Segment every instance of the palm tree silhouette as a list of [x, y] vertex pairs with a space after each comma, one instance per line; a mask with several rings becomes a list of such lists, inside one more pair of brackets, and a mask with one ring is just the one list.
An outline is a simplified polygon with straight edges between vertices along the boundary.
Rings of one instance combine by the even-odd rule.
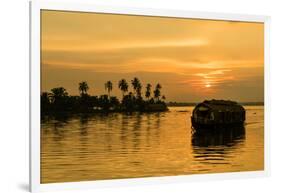
[[155, 88], [154, 92], [154, 96], [159, 102], [159, 98], [161, 95], [161, 91], [160, 91], [162, 87], [159, 83], [158, 83]]
[[65, 88], [61, 87], [59, 87], [51, 89], [51, 103], [55, 106], [53, 106], [55, 110], [60, 111], [62, 111], [66, 109], [67, 107], [67, 103], [68, 93], [67, 93]]
[[110, 92], [112, 91], [113, 87], [113, 85], [111, 81], [107, 81], [105, 84], [105, 89], [108, 93], [109, 99], [110, 97]]
[[135, 95], [137, 92], [137, 88], [138, 90], [141, 86], [139, 85], [141, 85], [139, 79], [135, 77], [132, 81], [131, 79], [131, 84], [132, 84], [134, 91]]
[[[102, 95], [100, 97], [96, 96], [92, 96], [88, 94], [89, 87], [86, 81], [79, 82], [78, 86], [80, 96], [73, 96], [69, 95], [64, 87], [58, 87], [51, 89], [51, 93], [43, 92], [41, 94], [41, 112], [44, 116], [44, 112], [45, 114], [52, 113], [76, 112], [87, 113], [92, 112], [94, 113], [98, 111], [117, 112], [126, 111], [130, 112], [135, 111], [143, 112], [148, 111], [161, 111], [168, 110], [164, 101], [166, 99], [164, 95], [161, 95], [161, 91], [162, 87], [159, 83], [155, 86], [155, 89], [152, 94], [152, 86], [150, 83], [146, 84], [145, 88], [145, 92], [146, 102], [142, 97], [142, 85], [139, 79], [136, 76], [131, 82], [133, 87], [134, 93], [130, 92], [127, 95], [129, 85], [125, 79], [121, 79], [118, 83], [118, 88], [122, 91], [123, 95], [122, 101], [119, 101], [116, 96], [110, 96], [111, 92], [113, 89], [113, 84], [111, 81], [107, 81], [104, 86], [108, 94]], [[153, 105], [156, 104], [161, 107], [154, 108]]]
[[87, 92], [89, 89], [87, 82], [83, 81], [84, 82], [80, 82], [79, 85], [79, 90], [81, 95], [87, 94]]
[[151, 95], [151, 89], [152, 85], [148, 83], [146, 86], [145, 98], [146, 97], [149, 101], [149, 99]]
[[141, 83], [139, 83], [136, 89], [137, 96], [140, 100], [141, 96], [142, 93], [141, 92], [142, 87]]
[[51, 95], [52, 101], [54, 101], [61, 98], [68, 96], [68, 93], [67, 93], [65, 88], [61, 87], [59, 87], [51, 89], [52, 94]]
[[121, 79], [118, 84], [118, 86], [122, 92], [123, 95], [123, 99], [125, 94], [128, 90], [128, 84], [126, 80], [125, 79]]

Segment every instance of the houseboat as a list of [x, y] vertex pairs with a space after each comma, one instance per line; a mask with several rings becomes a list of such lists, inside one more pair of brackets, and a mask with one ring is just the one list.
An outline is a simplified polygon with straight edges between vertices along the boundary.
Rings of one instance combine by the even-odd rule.
[[191, 122], [192, 120], [192, 127], [195, 129], [226, 128], [229, 127], [242, 126], [244, 125], [245, 117], [245, 110], [243, 106], [234, 101], [224, 100], [216, 100], [212, 99], [214, 100], [206, 100], [201, 103], [197, 104], [192, 113]]

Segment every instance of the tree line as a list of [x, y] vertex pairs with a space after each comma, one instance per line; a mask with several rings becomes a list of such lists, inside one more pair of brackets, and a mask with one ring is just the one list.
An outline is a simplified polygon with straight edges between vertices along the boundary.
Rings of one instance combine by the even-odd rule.
[[68, 94], [67, 90], [63, 87], [58, 87], [51, 89], [51, 92], [41, 92], [41, 112], [44, 116], [44, 114], [58, 113], [71, 112], [77, 113], [90, 112], [108, 112], [113, 111], [113, 112], [152, 111], [164, 111], [168, 109], [165, 103], [165, 96], [161, 94], [162, 87], [158, 82], [152, 92], [152, 86], [150, 83], [146, 84], [144, 93], [145, 99], [142, 95], [142, 85], [139, 79], [135, 77], [131, 80], [131, 84], [133, 92], [129, 92], [129, 83], [125, 79], [121, 79], [118, 83], [118, 87], [122, 93], [122, 99], [120, 100], [115, 96], [110, 96], [113, 89], [113, 84], [111, 81], [107, 81], [104, 86], [105, 90], [108, 93], [98, 96], [92, 96], [88, 94], [89, 86], [87, 82], [83, 81], [78, 84], [79, 96], [72, 96]]

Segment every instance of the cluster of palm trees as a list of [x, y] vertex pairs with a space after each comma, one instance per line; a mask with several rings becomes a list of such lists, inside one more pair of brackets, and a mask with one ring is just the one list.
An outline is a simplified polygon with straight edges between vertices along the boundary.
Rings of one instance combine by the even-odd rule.
[[63, 112], [86, 112], [109, 111], [163, 111], [168, 109], [164, 101], [166, 99], [164, 95], [161, 95], [162, 86], [158, 83], [152, 93], [152, 85], [148, 83], [145, 88], [145, 96], [146, 100], [143, 99], [142, 94], [142, 85], [139, 79], [135, 77], [131, 81], [133, 92], [129, 92], [129, 84], [125, 79], [121, 79], [118, 83], [118, 87], [122, 93], [122, 98], [121, 102], [116, 96], [110, 96], [113, 89], [113, 83], [110, 81], [106, 81], [105, 86], [106, 94], [98, 96], [92, 96], [88, 94], [89, 87], [87, 81], [80, 82], [78, 87], [80, 96], [69, 96], [65, 88], [61, 87], [53, 88], [50, 93], [44, 91], [41, 95], [41, 110], [42, 114], [48, 113]]

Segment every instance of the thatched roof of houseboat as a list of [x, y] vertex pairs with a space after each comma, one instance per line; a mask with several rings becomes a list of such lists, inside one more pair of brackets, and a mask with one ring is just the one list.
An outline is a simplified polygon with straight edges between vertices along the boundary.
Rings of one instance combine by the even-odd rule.
[[245, 111], [243, 107], [241, 105], [234, 101], [226, 100], [216, 100], [212, 99], [214, 100], [206, 100], [202, 102], [204, 103], [200, 103], [196, 106], [198, 107], [203, 106], [208, 108], [214, 111], [222, 112], [226, 111], [235, 112], [240, 112]]

